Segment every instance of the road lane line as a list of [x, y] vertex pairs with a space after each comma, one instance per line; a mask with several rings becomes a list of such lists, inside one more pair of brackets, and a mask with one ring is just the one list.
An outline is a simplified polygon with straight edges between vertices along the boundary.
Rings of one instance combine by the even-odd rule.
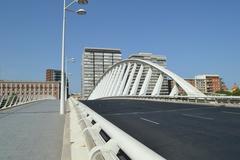
[[131, 115], [135, 115], [148, 114], [163, 113], [179, 112], [180, 111], [192, 111], [202, 109], [210, 109], [219, 108], [217, 107], [207, 107], [205, 108], [199, 107], [197, 108], [190, 108], [178, 109], [162, 110], [151, 111], [139, 112], [122, 112], [116, 113], [104, 114], [102, 115], [109, 116], [118, 116]]
[[159, 123], [148, 119], [144, 118], [141, 117], [140, 119], [154, 124], [159, 125]]
[[208, 120], [214, 120], [214, 118], [206, 117], [194, 115], [188, 114], [182, 114], [182, 115], [187, 117], [196, 118]]
[[222, 111], [224, 113], [237, 115], [240, 115], [240, 113], [234, 112]]

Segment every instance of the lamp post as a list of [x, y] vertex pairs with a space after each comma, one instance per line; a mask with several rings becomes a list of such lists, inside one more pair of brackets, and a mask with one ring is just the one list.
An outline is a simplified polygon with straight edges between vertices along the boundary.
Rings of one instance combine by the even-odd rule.
[[71, 6], [75, 3], [83, 4], [87, 4], [88, 2], [88, 0], [74, 0], [67, 5], [66, 4], [66, 0], [64, 0], [63, 12], [63, 16], [62, 33], [62, 42], [61, 59], [61, 87], [60, 104], [60, 113], [62, 116], [65, 112], [65, 106], [64, 108], [65, 100], [65, 35], [66, 17], [66, 11], [73, 12], [77, 13], [78, 15], [82, 15], [86, 14], [86, 11], [84, 9], [80, 9], [76, 11], [74, 11], [68, 8]]
[[75, 63], [76, 59], [75, 61], [75, 58], [70, 58], [68, 59], [67, 57], [66, 61], [67, 59], [66, 64], [66, 75], [65, 79], [66, 77], [65, 82], [65, 101], [67, 101], [69, 87], [68, 83], [69, 85], [68, 80], [68, 75], [69, 77], [70, 73], [68, 73], [68, 63]]

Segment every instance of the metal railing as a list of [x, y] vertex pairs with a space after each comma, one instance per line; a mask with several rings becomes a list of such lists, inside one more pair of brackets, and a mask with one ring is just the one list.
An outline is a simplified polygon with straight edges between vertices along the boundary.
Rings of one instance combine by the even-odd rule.
[[39, 95], [35, 96], [31, 95], [5, 95], [1, 97], [0, 98], [0, 110], [6, 109], [20, 105], [36, 101], [47, 99], [55, 99], [55, 97], [47, 95], [48, 96], [44, 95]]
[[99, 99], [131, 99], [150, 100], [154, 100], [168, 102], [172, 102], [191, 103], [196, 103], [207, 104], [226, 105], [239, 105], [240, 107], [240, 96], [213, 96], [199, 97], [181, 96], [167, 96], [169, 95], [163, 96], [154, 96], [148, 95], [150, 96], [120, 96], [104, 97]]
[[85, 140], [88, 149], [90, 153], [90, 160], [164, 160], [164, 158], [147, 147], [108, 121], [91, 109], [85, 105], [78, 101], [73, 98], [69, 98], [69, 104], [76, 110], [82, 134]]

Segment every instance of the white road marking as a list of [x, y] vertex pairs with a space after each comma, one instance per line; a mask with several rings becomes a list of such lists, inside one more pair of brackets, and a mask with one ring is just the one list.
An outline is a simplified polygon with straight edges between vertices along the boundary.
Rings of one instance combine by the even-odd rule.
[[159, 123], [148, 119], [144, 118], [141, 117], [140, 119], [148, 122], [153, 123], [157, 125], [159, 125]]
[[125, 112], [121, 113], [122, 112], [109, 114], [104, 114], [102, 115], [111, 116], [116, 116], [129, 115], [133, 115], [148, 114], [163, 113], [167, 112], [171, 112], [186, 111], [192, 111], [202, 109], [206, 110], [204, 109], [210, 109], [219, 108], [217, 107], [208, 107], [202, 108], [204, 107], [199, 107], [197, 108], [190, 108], [178, 109], [162, 110], [151, 111], [139, 112], [127, 112], [123, 113]]
[[214, 118], [206, 117], [194, 115], [188, 114], [182, 114], [182, 115], [187, 117], [196, 118], [208, 120], [214, 120]]
[[222, 111], [224, 113], [237, 115], [240, 115], [240, 113], [234, 112]]
[[108, 114], [102, 114], [105, 115], [109, 116], [107, 115], [111, 116], [115, 116], [128, 115], [136, 115], [142, 113], [140, 112], [135, 112], [121, 113], [122, 112], [118, 113]]

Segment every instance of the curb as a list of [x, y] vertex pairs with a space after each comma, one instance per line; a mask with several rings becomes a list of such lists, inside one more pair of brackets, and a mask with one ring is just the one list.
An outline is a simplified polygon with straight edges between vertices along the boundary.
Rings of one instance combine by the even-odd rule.
[[62, 151], [61, 160], [71, 160], [71, 151], [70, 147], [71, 149], [70, 136], [70, 113], [68, 104], [66, 105], [67, 107], [64, 123], [64, 129], [63, 138]]

